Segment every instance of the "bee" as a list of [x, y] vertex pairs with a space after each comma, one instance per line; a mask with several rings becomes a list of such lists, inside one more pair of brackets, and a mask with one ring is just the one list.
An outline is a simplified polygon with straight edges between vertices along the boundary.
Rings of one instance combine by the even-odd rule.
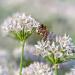
[[48, 31], [47, 27], [45, 25], [41, 24], [38, 28], [38, 34], [42, 36], [45, 41], [47, 37], [49, 32]]

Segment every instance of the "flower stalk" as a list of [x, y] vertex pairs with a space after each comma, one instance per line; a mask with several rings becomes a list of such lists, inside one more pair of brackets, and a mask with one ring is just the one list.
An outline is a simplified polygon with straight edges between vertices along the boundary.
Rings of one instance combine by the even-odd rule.
[[54, 69], [55, 73], [54, 71], [55, 74], [53, 75], [58, 75], [58, 64], [54, 64]]
[[25, 40], [22, 42], [22, 52], [20, 62], [20, 74], [18, 75], [22, 75], [22, 68], [23, 60], [24, 52]]

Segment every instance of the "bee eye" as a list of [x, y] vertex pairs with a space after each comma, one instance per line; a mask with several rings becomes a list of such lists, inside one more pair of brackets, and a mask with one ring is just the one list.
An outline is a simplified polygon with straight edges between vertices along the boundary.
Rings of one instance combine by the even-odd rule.
[[44, 26], [42, 23], [40, 27], [43, 28]]

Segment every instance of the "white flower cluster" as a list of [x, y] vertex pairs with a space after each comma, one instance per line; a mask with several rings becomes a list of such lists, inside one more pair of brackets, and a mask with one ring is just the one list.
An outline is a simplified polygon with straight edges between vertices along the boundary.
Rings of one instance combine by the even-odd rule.
[[60, 44], [59, 48], [63, 51], [64, 51], [66, 55], [72, 55], [75, 50], [75, 47], [72, 41], [72, 38], [68, 36], [70, 35], [68, 35], [67, 37], [66, 33], [64, 36], [60, 36], [56, 37], [56, 41], [58, 44], [59, 46]]
[[40, 40], [42, 41], [38, 41], [37, 44], [39, 45], [35, 45], [36, 49], [34, 52], [34, 55], [40, 55], [44, 57], [48, 55], [49, 54], [49, 50], [47, 49], [50, 44], [50, 41], [46, 40], [48, 41]]
[[50, 56], [52, 55], [57, 58], [62, 58], [63, 57], [64, 59], [65, 56], [72, 55], [74, 50], [75, 50], [75, 46], [73, 45], [72, 40], [70, 37], [65, 34], [64, 36], [56, 36], [55, 40], [49, 40], [49, 37], [45, 42], [44, 40], [36, 42], [39, 44], [34, 46], [36, 47], [36, 49], [34, 53], [37, 55], [39, 55], [43, 56], [43, 57], [51, 55]]
[[17, 13], [12, 16], [7, 18], [2, 25], [2, 28], [3, 32], [7, 33], [8, 35], [8, 32], [12, 32], [12, 31], [16, 32], [20, 31], [24, 29], [24, 31], [30, 31], [30, 33], [33, 28], [34, 27], [38, 27], [39, 25], [40, 24], [36, 21], [35, 20], [35, 19], [28, 15], [27, 17], [25, 13]]
[[49, 65], [41, 62], [42, 63], [36, 62], [34, 62], [34, 63], [29, 66], [30, 67], [23, 68], [22, 73], [22, 75], [53, 75], [53, 73]]

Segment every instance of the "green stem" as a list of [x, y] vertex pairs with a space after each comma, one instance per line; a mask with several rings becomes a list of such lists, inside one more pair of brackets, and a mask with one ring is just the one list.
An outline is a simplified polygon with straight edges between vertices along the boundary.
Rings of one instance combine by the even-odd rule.
[[23, 62], [24, 50], [25, 41], [23, 41], [22, 44], [22, 52], [20, 62], [20, 74], [18, 75], [22, 75], [22, 66]]
[[54, 67], [55, 74], [53, 75], [58, 75], [58, 64], [55, 64]]

